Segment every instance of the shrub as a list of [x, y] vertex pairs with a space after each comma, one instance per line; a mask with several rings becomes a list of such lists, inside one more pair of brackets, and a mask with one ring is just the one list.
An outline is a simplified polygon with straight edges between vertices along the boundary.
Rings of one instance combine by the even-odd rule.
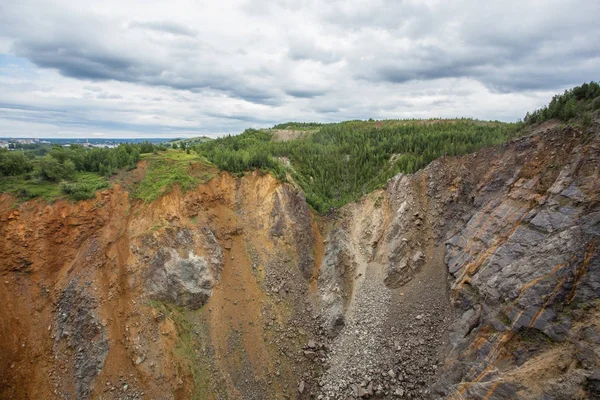
[[41, 175], [44, 179], [57, 182], [63, 180], [73, 180], [75, 176], [75, 166], [72, 160], [66, 160], [62, 163], [52, 156], [46, 156], [41, 159], [40, 164], [40, 169]]
[[89, 199], [94, 197], [97, 190], [108, 187], [108, 182], [95, 183], [91, 183], [67, 182], [61, 182], [61, 191], [65, 194], [69, 195], [69, 197], [75, 200], [82, 200]]
[[19, 175], [32, 170], [32, 165], [30, 161], [24, 154], [19, 151], [10, 151], [2, 149], [0, 152], [0, 176], [12, 176]]

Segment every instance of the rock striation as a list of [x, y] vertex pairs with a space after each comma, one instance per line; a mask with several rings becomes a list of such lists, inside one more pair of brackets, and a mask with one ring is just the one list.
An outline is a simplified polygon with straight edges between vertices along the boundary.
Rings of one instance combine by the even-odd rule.
[[3, 193], [0, 202], [0, 398], [105, 399], [368, 399], [580, 399], [600, 397], [600, 123], [595, 120], [587, 130], [544, 124], [525, 137], [463, 157], [438, 159], [414, 175], [397, 175], [382, 188], [324, 217], [312, 212], [298, 189], [257, 171], [238, 178], [224, 173], [185, 195], [176, 190], [149, 204], [134, 201], [119, 187], [103, 191], [92, 201], [44, 203], [36, 200], [19, 204]]

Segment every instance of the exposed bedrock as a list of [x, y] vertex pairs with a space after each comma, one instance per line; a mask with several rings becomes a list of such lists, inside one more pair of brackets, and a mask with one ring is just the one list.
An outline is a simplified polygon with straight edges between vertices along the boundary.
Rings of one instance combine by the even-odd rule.
[[414, 175], [397, 175], [382, 188], [326, 216], [315, 215], [298, 189], [257, 171], [238, 178], [225, 173], [185, 194], [176, 190], [149, 204], [133, 201], [119, 186], [99, 193], [96, 199], [78, 202], [58, 201], [51, 205], [36, 200], [17, 205], [7, 194], [0, 199], [0, 398], [105, 399], [366, 399], [597, 399], [600, 391], [600, 146], [597, 121], [586, 131], [568, 128], [540, 129], [531, 135], [463, 157], [438, 159]]
[[[600, 292], [600, 215], [599, 211], [600, 157], [598, 136], [569, 129], [551, 130], [457, 159], [440, 159], [412, 176], [399, 175], [388, 182], [387, 188], [341, 210], [328, 238], [320, 276], [321, 313], [333, 338], [329, 368], [322, 380], [324, 396], [338, 399], [366, 397], [386, 398], [523, 399], [593, 398], [600, 353], [597, 309]], [[377, 232], [378, 240], [370, 242], [354, 232]], [[424, 303], [423, 311], [405, 319], [410, 309], [417, 310]], [[371, 225], [364, 227], [361, 216], [371, 216]], [[372, 348], [362, 338], [375, 338], [376, 346]], [[364, 298], [377, 299], [373, 305], [365, 305]], [[363, 279], [382, 280], [383, 287]], [[344, 279], [349, 270], [355, 279]], [[368, 321], [365, 327], [353, 322]], [[399, 297], [399, 303], [387, 299]], [[381, 332], [382, 324], [390, 330]]]

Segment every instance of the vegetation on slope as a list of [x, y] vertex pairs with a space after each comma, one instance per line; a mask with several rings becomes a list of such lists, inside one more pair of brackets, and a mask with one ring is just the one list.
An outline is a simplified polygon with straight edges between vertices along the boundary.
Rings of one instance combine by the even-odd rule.
[[179, 185], [180, 189], [184, 192], [193, 188], [211, 179], [214, 175], [205, 159], [195, 154], [189, 154], [185, 152], [170, 150], [154, 155], [149, 155], [144, 158], [149, 164], [146, 174], [135, 191], [134, 196], [147, 202], [150, 202], [169, 192], [175, 185]]
[[162, 148], [147, 142], [137, 144], [123, 144], [112, 149], [100, 148], [88, 149], [79, 145], [73, 145], [66, 147], [55, 145], [28, 145], [14, 151], [0, 149], [0, 191], [10, 193], [25, 200], [35, 197], [41, 197], [48, 201], [64, 196], [76, 200], [92, 198], [97, 190], [108, 187], [109, 183], [108, 178], [117, 171], [124, 168], [131, 169], [135, 168], [142, 154], [155, 152]]
[[567, 122], [580, 115], [584, 124], [588, 124], [591, 119], [591, 113], [600, 109], [600, 83], [592, 81], [580, 86], [567, 90], [562, 94], [556, 94], [548, 105], [531, 113], [527, 113], [524, 119], [525, 124], [540, 123], [552, 119], [556, 119]]
[[[390, 178], [398, 173], [413, 173], [437, 158], [443, 156], [454, 156], [476, 151], [482, 147], [502, 143], [526, 132], [522, 123], [485, 122], [468, 119], [453, 120], [426, 120], [350, 121], [330, 124], [290, 122], [276, 125], [271, 130], [257, 130], [249, 129], [237, 136], [229, 136], [194, 146], [195, 150], [206, 157], [221, 169], [237, 173], [253, 169], [263, 169], [271, 172], [281, 180], [289, 176], [302, 188], [311, 207], [321, 212], [344, 205], [381, 186]], [[594, 81], [574, 88], [554, 97], [549, 105], [524, 117], [527, 125], [553, 119], [569, 121], [576, 117], [584, 126], [591, 123], [593, 112], [600, 109], [600, 85]], [[306, 135], [295, 135], [298, 139], [285, 141], [277, 140], [277, 134], [284, 131], [296, 131], [311, 132]]]
[[[319, 129], [311, 135], [300, 139], [282, 142], [272, 141], [272, 131], [249, 129], [237, 136], [229, 136], [196, 146], [195, 150], [222, 169], [236, 173], [251, 169], [266, 169], [282, 180], [288, 172], [304, 191], [309, 204], [321, 213], [333, 207], [338, 207], [355, 200], [385, 183], [388, 179], [400, 172], [413, 173], [438, 157], [446, 155], [451, 156], [472, 152], [482, 147], [504, 142], [517, 134], [519, 125], [496, 122], [484, 122], [467, 119], [460, 120], [352, 121], [331, 124], [295, 123], [280, 124], [274, 128], [297, 129]], [[280, 161], [284, 157], [289, 159], [289, 169]]]

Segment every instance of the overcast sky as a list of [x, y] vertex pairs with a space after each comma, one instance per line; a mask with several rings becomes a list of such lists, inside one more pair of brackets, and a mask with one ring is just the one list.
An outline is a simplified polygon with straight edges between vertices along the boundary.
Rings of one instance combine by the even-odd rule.
[[553, 94], [586, 81], [600, 79], [600, 0], [427, 0], [220, 0], [216, 1], [86, 0], [0, 0], [0, 136], [27, 137], [176, 137], [238, 133], [248, 127], [265, 127], [285, 121], [335, 121], [358, 119], [461, 117], [514, 121], [549, 101]]

